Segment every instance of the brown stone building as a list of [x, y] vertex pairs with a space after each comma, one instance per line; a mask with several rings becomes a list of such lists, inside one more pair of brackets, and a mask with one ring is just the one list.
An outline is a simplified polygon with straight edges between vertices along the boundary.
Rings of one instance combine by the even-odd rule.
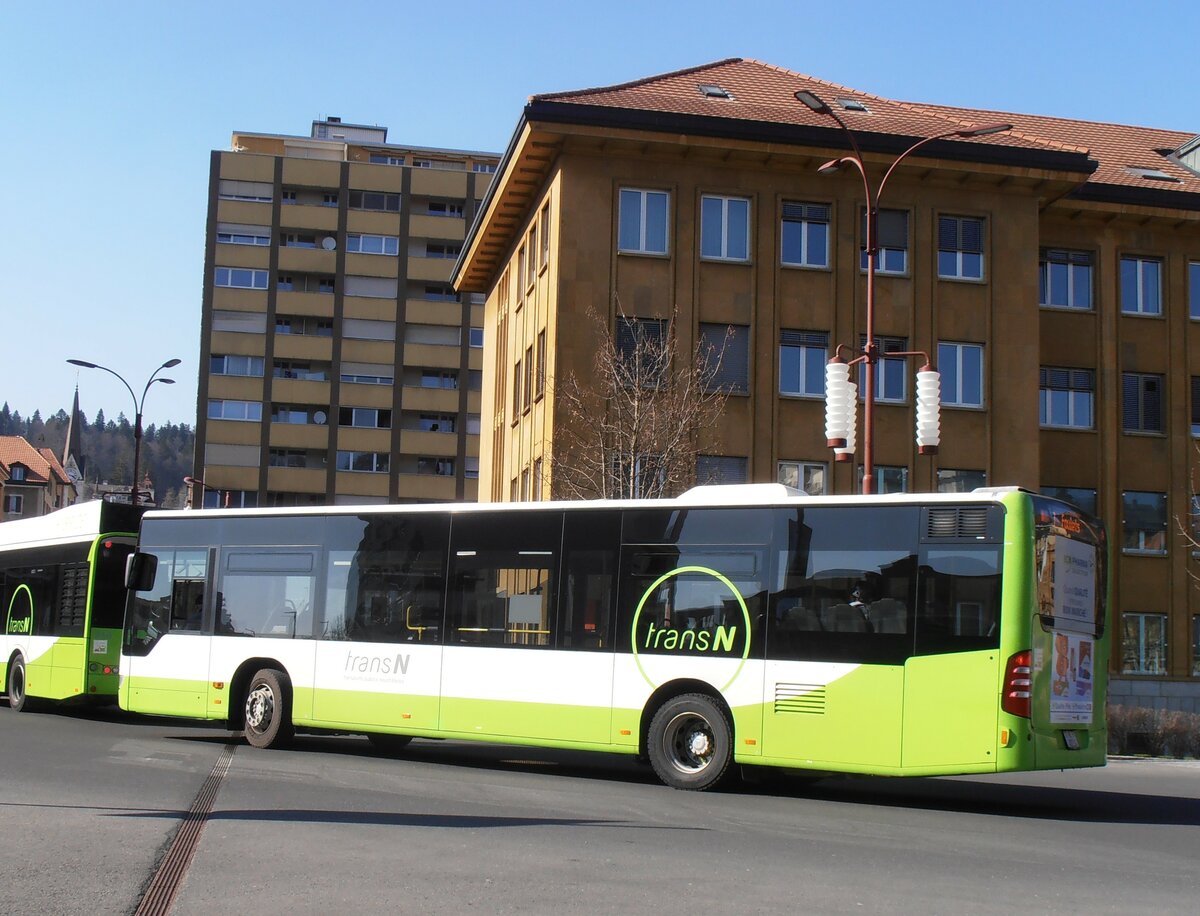
[[204, 505], [286, 505], [475, 499], [482, 354], [482, 297], [458, 296], [448, 282], [465, 234], [496, 168], [496, 154], [388, 144], [386, 128], [347, 124], [332, 118], [313, 123], [310, 137], [234, 132], [231, 150], [212, 153], [204, 287], [195, 476], [204, 482]]
[[914, 440], [914, 364], [884, 358], [877, 375], [876, 454], [878, 489], [924, 491], [1013, 484], [1066, 496], [1103, 517], [1115, 542], [1114, 643], [1115, 695], [1172, 708], [1196, 708], [1200, 692], [1200, 594], [1189, 574], [1193, 553], [1179, 532], [1193, 514], [1189, 481], [1200, 423], [1200, 145], [1192, 133], [893, 101], [750, 60], [734, 59], [617, 86], [530, 98], [457, 266], [454, 281], [461, 293], [486, 294], [480, 499], [497, 500], [554, 495], [555, 378], [590, 367], [594, 346], [582, 316], [590, 308], [651, 326], [679, 308], [680, 352], [733, 328], [728, 408], [697, 461], [702, 478], [787, 482], [814, 492], [849, 493], [858, 487], [859, 466], [832, 463], [824, 436], [823, 366], [836, 345], [860, 346], [865, 324], [862, 181], [856, 173], [818, 174], [819, 165], [849, 152], [847, 137], [831, 116], [802, 105], [795, 93], [807, 89], [832, 107], [854, 133], [875, 187], [895, 158], [919, 140], [1002, 120], [1013, 128], [987, 137], [933, 140], [893, 172], [881, 200], [875, 332], [882, 351], [921, 350], [933, 354], [943, 375], [942, 447], [938, 456], [919, 457]]

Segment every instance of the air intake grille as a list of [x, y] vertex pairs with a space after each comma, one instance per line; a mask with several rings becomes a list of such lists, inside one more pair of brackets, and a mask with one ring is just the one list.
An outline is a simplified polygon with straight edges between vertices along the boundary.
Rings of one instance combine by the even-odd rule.
[[954, 507], [952, 508], [929, 508], [928, 513], [927, 536], [931, 538], [985, 538], [988, 532], [988, 511], [986, 507]]
[[812, 715], [825, 715], [826, 694], [824, 685], [776, 683], [775, 690], [774, 713], [779, 714], [786, 713]]

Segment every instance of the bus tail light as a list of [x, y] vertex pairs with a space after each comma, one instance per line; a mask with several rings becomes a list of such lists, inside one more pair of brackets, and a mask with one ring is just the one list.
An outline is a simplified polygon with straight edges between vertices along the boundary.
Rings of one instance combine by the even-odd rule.
[[1032, 688], [1031, 669], [1031, 652], [1026, 650], [1014, 654], [1009, 658], [1007, 663], [1001, 703], [1002, 709], [1009, 714], [1025, 718], [1031, 718], [1031, 692]]

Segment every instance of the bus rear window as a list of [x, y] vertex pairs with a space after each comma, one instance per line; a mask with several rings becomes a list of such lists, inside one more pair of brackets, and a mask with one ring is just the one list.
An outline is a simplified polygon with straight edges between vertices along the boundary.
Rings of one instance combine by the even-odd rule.
[[124, 575], [127, 556], [135, 549], [133, 544], [105, 538], [97, 548], [94, 574], [91, 620], [91, 627], [122, 628], [126, 599], [126, 591], [124, 587]]

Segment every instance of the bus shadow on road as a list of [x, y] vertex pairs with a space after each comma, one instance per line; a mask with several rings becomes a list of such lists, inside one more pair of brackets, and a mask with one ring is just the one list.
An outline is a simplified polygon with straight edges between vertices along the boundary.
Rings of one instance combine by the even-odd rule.
[[1105, 790], [992, 782], [986, 779], [936, 778], [833, 777], [797, 786], [785, 774], [744, 788], [754, 794], [796, 798], [800, 793], [808, 800], [1054, 821], [1175, 826], [1200, 826], [1200, 799]]

